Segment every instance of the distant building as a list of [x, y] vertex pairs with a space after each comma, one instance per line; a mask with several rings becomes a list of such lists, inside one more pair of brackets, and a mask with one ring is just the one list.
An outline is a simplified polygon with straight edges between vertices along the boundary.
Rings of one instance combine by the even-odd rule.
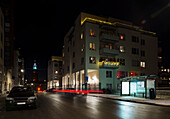
[[48, 76], [47, 89], [58, 88], [62, 86], [62, 81], [61, 83], [62, 79], [62, 57], [56, 56], [52, 56], [52, 59], [48, 61]]
[[89, 14], [85, 13], [81, 13], [76, 20], [73, 27], [71, 27], [69, 31], [64, 38], [63, 59], [63, 68], [62, 87], [65, 88], [88, 89], [91, 90], [98, 90], [106, 88], [115, 91], [120, 90], [120, 78], [134, 76], [138, 76], [154, 74], [158, 75], [158, 41], [156, 35], [156, 33], [144, 30], [142, 27], [136, 26], [130, 22], [117, 19], [109, 17], [102, 17]]
[[6, 85], [6, 81], [4, 79], [4, 18], [1, 8], [0, 9], [0, 94], [3, 93], [5, 93], [3, 92], [7, 89]]

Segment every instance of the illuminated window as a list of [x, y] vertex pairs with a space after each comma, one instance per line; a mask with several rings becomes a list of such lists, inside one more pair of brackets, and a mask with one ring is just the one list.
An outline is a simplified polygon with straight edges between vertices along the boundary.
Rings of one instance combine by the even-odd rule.
[[90, 36], [96, 36], [95, 31], [94, 29], [90, 29]]
[[125, 35], [123, 34], [119, 34], [120, 40], [125, 40]]
[[81, 33], [81, 41], [83, 38], [83, 33]]
[[140, 64], [141, 67], [144, 68], [146, 67], [146, 63], [143, 61], [141, 61]]
[[96, 50], [96, 48], [95, 43], [91, 43], [89, 44], [90, 50]]
[[112, 78], [112, 71], [106, 71], [106, 77], [108, 78]]
[[123, 53], [125, 52], [125, 47], [124, 46], [120, 46], [120, 52]]
[[94, 57], [89, 57], [89, 63], [95, 64], [96, 62], [96, 58]]

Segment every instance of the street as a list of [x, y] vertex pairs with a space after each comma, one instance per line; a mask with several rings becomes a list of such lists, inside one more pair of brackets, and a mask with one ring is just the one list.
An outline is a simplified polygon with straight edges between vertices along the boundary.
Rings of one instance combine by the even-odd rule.
[[[9, 111], [6, 112], [5, 108], [6, 107], [0, 105], [0, 119], [162, 119], [169, 119], [170, 113], [170, 108], [168, 107], [156, 106], [144, 104], [135, 103], [122, 101], [119, 101], [107, 99], [97, 97], [87, 96], [78, 95], [76, 96], [60, 94], [52, 93], [42, 93], [37, 95], [38, 97], [38, 105], [37, 109], [20, 109]], [[3, 102], [1, 96], [1, 103]]]

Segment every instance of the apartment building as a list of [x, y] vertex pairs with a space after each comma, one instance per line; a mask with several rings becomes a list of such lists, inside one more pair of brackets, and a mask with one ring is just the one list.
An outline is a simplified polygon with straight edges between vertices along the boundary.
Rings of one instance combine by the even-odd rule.
[[65, 88], [88, 89], [91, 90], [98, 90], [106, 88], [112, 90], [119, 90], [120, 86], [120, 78], [132, 76], [137, 76], [154, 74], [158, 74], [158, 66], [157, 53], [158, 49], [156, 33], [145, 30], [141, 27], [133, 25], [133, 23], [109, 17], [102, 17], [89, 14], [85, 13], [81, 13], [77, 18], [75, 22], [73, 27], [71, 27], [69, 31], [64, 38], [63, 57], [63, 68], [62, 87]]
[[5, 87], [4, 73], [4, 18], [1, 8], [0, 9], [0, 94], [4, 92], [4, 87], [5, 89], [4, 85]]
[[48, 76], [47, 89], [58, 88], [62, 86], [62, 82], [61, 84], [62, 80], [62, 57], [56, 56], [52, 56], [51, 60], [48, 61]]

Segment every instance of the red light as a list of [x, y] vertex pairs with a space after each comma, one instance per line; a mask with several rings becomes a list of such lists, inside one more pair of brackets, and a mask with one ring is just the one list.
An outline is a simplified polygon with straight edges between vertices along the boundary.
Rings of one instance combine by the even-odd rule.
[[41, 89], [40, 87], [37, 88], [39, 92]]
[[85, 94], [90, 93], [103, 93], [103, 91], [88, 91], [74, 90], [60, 90], [54, 89], [56, 90], [52, 90], [58, 92], [63, 92], [76, 93], [87, 93]]

